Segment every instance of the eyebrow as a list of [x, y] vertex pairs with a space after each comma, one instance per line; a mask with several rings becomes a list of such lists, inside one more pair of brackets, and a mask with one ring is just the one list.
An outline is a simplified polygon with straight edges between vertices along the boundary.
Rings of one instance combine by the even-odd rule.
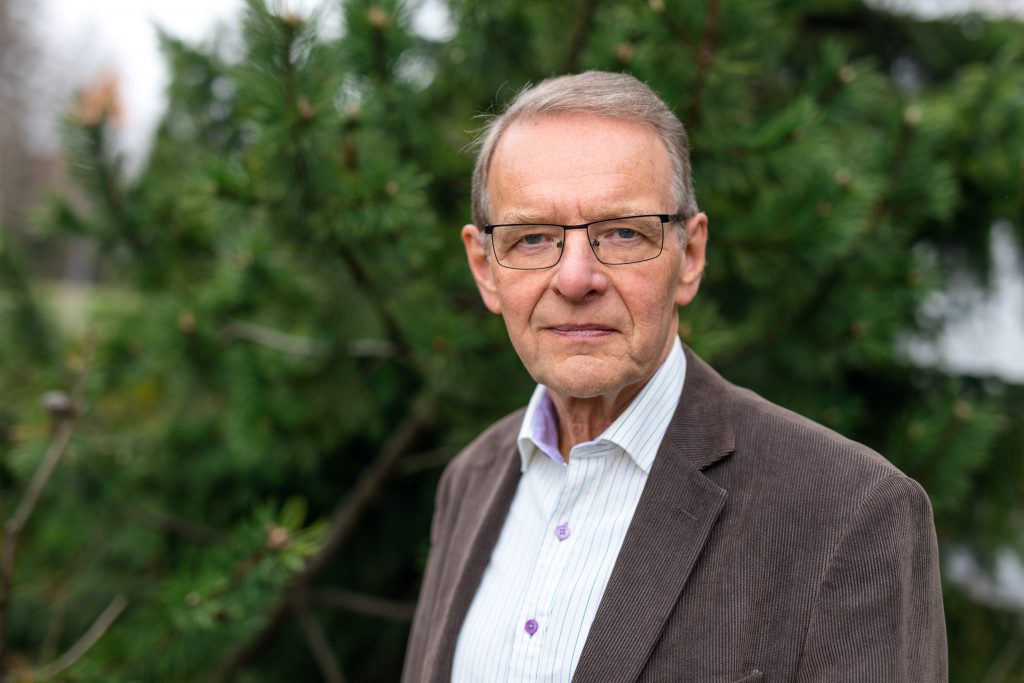
[[650, 207], [640, 207], [630, 204], [614, 204], [616, 205], [607, 206], [599, 213], [584, 212], [584, 217], [589, 221], [594, 221], [626, 216], [645, 215], [653, 214], [658, 212]]
[[546, 223], [550, 222], [543, 213], [535, 212], [512, 210], [504, 215], [502, 223]]

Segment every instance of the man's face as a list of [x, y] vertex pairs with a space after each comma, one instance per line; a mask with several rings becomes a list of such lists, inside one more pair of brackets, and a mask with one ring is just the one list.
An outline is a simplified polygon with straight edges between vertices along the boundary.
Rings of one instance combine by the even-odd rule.
[[[465, 226], [462, 234], [473, 273], [487, 308], [503, 316], [512, 343], [533, 379], [566, 398], [613, 397], [648, 380], [668, 353], [678, 329], [677, 306], [687, 305], [696, 293], [704, 261], [706, 218], [702, 213], [689, 222], [690, 241], [685, 251], [676, 236], [677, 224], [666, 224], [663, 253], [653, 260], [625, 265], [605, 265], [598, 261], [590, 247], [584, 230], [567, 231], [560, 263], [545, 270], [514, 270], [501, 267], [479, 241], [483, 226]], [[514, 122], [502, 135], [491, 161], [488, 189], [492, 223], [542, 223], [575, 224], [628, 215], [675, 213], [671, 189], [672, 169], [667, 151], [654, 131], [643, 125], [585, 114], [555, 114]]]

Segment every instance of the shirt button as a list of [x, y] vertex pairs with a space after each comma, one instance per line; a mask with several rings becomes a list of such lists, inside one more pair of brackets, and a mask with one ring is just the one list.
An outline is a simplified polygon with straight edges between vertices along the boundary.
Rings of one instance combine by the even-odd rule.
[[564, 522], [555, 527], [555, 536], [561, 541], [566, 540], [570, 535], [570, 530], [568, 524]]
[[539, 625], [537, 621], [533, 619], [529, 619], [525, 622], [524, 629], [529, 636], [531, 636], [535, 634], [539, 628]]

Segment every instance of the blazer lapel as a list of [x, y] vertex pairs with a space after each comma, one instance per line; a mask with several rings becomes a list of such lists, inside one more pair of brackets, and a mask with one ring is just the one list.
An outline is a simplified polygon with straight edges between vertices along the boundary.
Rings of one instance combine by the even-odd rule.
[[481, 511], [468, 528], [456, 530], [457, 536], [452, 544], [449, 559], [454, 565], [452, 572], [454, 588], [449, 599], [442, 602], [435, 613], [434, 620], [439, 635], [434, 653], [428, 653], [426, 660], [436, 662], [430, 680], [445, 683], [450, 680], [455, 650], [459, 633], [502, 528], [518, 484], [520, 472], [520, 461], [513, 438], [511, 446], [501, 448], [497, 472], [487, 465], [495, 465], [492, 459], [477, 466], [473, 483], [466, 487], [467, 497], [462, 503], [468, 509]]
[[687, 348], [687, 373], [680, 401], [660, 447], [591, 628], [573, 678], [578, 683], [591, 682], [635, 681], [639, 676], [698, 559], [724, 505], [727, 493], [703, 474], [702, 470], [730, 454], [735, 449], [730, 407], [721, 399], [721, 378]]

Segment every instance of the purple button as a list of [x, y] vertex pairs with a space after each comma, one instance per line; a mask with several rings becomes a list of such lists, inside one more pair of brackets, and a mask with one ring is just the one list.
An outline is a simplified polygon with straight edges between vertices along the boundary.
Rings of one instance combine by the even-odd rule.
[[570, 530], [568, 524], [564, 522], [555, 527], [555, 535], [560, 541], [564, 541], [566, 539], [570, 536]]
[[533, 635], [538, 631], [539, 625], [537, 621], [533, 619], [529, 619], [525, 622], [524, 629], [529, 636]]

